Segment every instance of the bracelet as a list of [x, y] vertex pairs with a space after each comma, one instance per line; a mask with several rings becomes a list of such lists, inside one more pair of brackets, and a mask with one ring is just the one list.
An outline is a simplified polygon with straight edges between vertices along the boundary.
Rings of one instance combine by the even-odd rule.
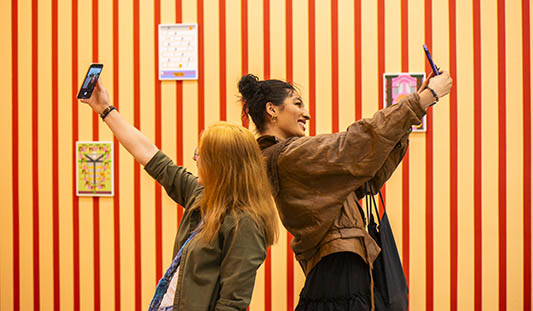
[[116, 110], [116, 108], [114, 106], [110, 105], [111, 106], [107, 106], [100, 115], [102, 120], [104, 120], [108, 115], [111, 111]]
[[426, 90], [427, 88], [432, 94], [435, 100], [433, 104], [434, 104], [439, 101], [439, 98], [434, 90], [428, 86], [426, 86]]

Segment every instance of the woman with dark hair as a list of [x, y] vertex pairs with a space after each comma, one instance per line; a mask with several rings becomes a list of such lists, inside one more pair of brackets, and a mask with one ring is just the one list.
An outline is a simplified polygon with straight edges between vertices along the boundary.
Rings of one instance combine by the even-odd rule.
[[276, 210], [271, 194], [264, 190], [270, 188], [262, 154], [252, 133], [244, 127], [227, 123], [219, 123], [211, 126], [203, 132], [194, 158], [198, 168], [198, 177], [194, 176], [183, 167], [177, 166], [144, 135], [124, 119], [110, 103], [107, 92], [99, 80], [91, 98], [83, 101], [99, 114], [118, 140], [145, 169], [148, 173], [164, 187], [171, 198], [184, 207], [185, 211], [176, 235], [172, 262], [157, 287], [148, 311], [165, 310], [246, 310], [250, 302], [257, 270], [266, 258], [266, 249], [276, 241], [278, 234], [278, 222]]
[[371, 271], [373, 263], [381, 250], [364, 228], [364, 217], [355, 202], [366, 194], [364, 187], [368, 182], [375, 192], [388, 180], [404, 156], [408, 146], [408, 138], [412, 126], [420, 123], [428, 107], [449, 93], [453, 81], [447, 71], [437, 76], [430, 75], [419, 91], [404, 98], [398, 103], [377, 112], [372, 118], [360, 120], [350, 125], [345, 132], [305, 137], [306, 122], [310, 117], [297, 90], [289, 83], [278, 80], [259, 80], [256, 76], [249, 74], [240, 78], [239, 87], [243, 103], [243, 117], [250, 115], [260, 135], [258, 141], [267, 162], [267, 168], [280, 217], [284, 225], [294, 237], [290, 245], [307, 278], [296, 310], [374, 310], [374, 304]]

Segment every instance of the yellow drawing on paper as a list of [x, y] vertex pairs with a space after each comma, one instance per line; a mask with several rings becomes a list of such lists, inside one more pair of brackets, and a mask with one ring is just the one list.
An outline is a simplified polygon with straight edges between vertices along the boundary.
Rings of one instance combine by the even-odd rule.
[[76, 149], [77, 173], [77, 196], [113, 196], [113, 146], [112, 142], [76, 142]]

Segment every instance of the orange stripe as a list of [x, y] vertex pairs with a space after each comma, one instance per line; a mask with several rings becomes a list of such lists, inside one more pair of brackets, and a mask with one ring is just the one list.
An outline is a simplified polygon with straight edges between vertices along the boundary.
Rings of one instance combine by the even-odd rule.
[[[101, 295], [100, 290], [100, 251], [99, 212], [100, 202], [98, 197], [93, 197], [93, 264], [94, 268], [93, 272], [94, 288], [94, 310], [100, 310], [100, 300]], [[98, 33], [98, 0], [92, 0], [92, 58], [94, 63], [98, 63], [99, 38]], [[92, 115], [92, 136], [93, 141], [99, 141], [98, 115], [94, 113]]]
[[226, 91], [226, 19], [225, 0], [219, 0], [219, 64], [219, 79], [220, 101], [220, 121], [227, 121], [226, 100], [227, 100]]
[[[409, 149], [404, 156], [402, 167], [402, 247], [402, 262], [407, 282], [409, 285], [409, 277], [410, 257], [409, 250], [410, 232], [409, 209]], [[408, 59], [408, 5], [407, 0], [401, 0], [401, 26], [402, 48], [401, 46], [402, 54], [402, 72], [409, 72]]]
[[[133, 163], [134, 177], [134, 227], [135, 281], [135, 310], [140, 311], [142, 307], [141, 302], [142, 295], [141, 258], [141, 235], [140, 188], [140, 166], [134, 159]], [[139, 0], [133, 0], [133, 64], [134, 68], [133, 85], [134, 97], [133, 95], [134, 107], [134, 126], [140, 130], [140, 31], [139, 27], [140, 21], [140, 17]]]
[[16, 311], [20, 310], [20, 257], [19, 214], [19, 160], [19, 146], [18, 129], [19, 129], [18, 108], [19, 103], [18, 82], [18, 0], [11, 0], [11, 59], [12, 101], [12, 209], [13, 213], [12, 217], [13, 225], [13, 309]]
[[[286, 23], [286, 78], [289, 83], [293, 83], [293, 32], [292, 9], [292, 0], [286, 0], [286, 13], [285, 11]], [[294, 310], [294, 255], [290, 245], [292, 239], [292, 235], [287, 231], [287, 242], [286, 247], [287, 251], [286, 256], [287, 274], [287, 278], [286, 282], [287, 286], [287, 310]]]
[[[270, 0], [263, 0], [263, 29], [264, 57], [263, 61], [264, 67], [264, 79], [270, 79]], [[265, 262], [265, 311], [271, 311], [272, 307], [272, 294], [271, 289], [272, 278], [271, 271], [271, 248], [269, 247], [267, 251], [267, 256]]]
[[38, 0], [32, 0], [32, 67], [34, 71], [32, 75], [32, 190], [33, 194], [32, 198], [33, 242], [33, 296], [34, 310], [40, 310], [40, 271], [39, 260], [40, 256], [39, 245], [39, 188], [38, 141], [39, 137], [38, 132], [38, 115], [39, 105], [38, 82], [38, 73], [39, 69], [38, 56]]
[[263, 47], [264, 55], [263, 59], [264, 65], [264, 79], [270, 79], [270, 0], [263, 0], [263, 42], [264, 46]]
[[[247, 0], [241, 0], [241, 59], [241, 75], [245, 76], [248, 72], [248, 12], [247, 14], [248, 7]], [[247, 128], [249, 127], [249, 121], [248, 117], [244, 114], [242, 114], [241, 121], [243, 126]]]
[[[361, 119], [362, 115], [362, 59], [361, 36], [361, 0], [356, 0], [354, 3], [354, 40], [355, 62], [354, 61], [355, 66], [354, 70], [355, 74], [355, 120]], [[379, 82], [382, 79], [378, 79]]]
[[[120, 259], [121, 255], [120, 248], [120, 204], [119, 183], [120, 179], [119, 150], [120, 150], [118, 141], [115, 137], [113, 140], [114, 182], [114, 198], [113, 202], [114, 220], [114, 281], [115, 311], [121, 311], [121, 280], [120, 273], [121, 269], [120, 264]], [[113, 72], [113, 102], [118, 111], [119, 109], [119, 59], [119, 33], [118, 0], [113, 0]]]
[[197, 0], [197, 9], [198, 31], [198, 138], [202, 132], [204, 128], [204, 108], [205, 104], [204, 87], [204, 28], [204, 23], [203, 0]]
[[[377, 8], [378, 22], [378, 87], [378, 105], [379, 109], [383, 109], [383, 75], [385, 71], [385, 11], [385, 7], [384, 0], [378, 0]], [[384, 184], [381, 190], [383, 197], [383, 199], [386, 203], [386, 185]], [[381, 200], [379, 200], [380, 214], [383, 214], [384, 208]], [[359, 118], [361, 117], [362, 111], [359, 114]], [[359, 109], [362, 110], [362, 108]]]
[[506, 171], [506, 94], [505, 86], [506, 72], [505, 33], [505, 4], [504, 0], [498, 0], [498, 94], [498, 104], [499, 108], [498, 119], [498, 147], [499, 151], [498, 164], [498, 214], [499, 240], [498, 244], [499, 248], [499, 269], [498, 273], [499, 277], [499, 310], [506, 310], [507, 304], [507, 278], [506, 274], [507, 264], [507, 258], [506, 254], [507, 250], [506, 201], [507, 197], [506, 182], [507, 184]]
[[[176, 136], [177, 140], [176, 144], [177, 148], [177, 165], [183, 165], [183, 101], [183, 81], [178, 80], [176, 83], [176, 118], [177, 134]], [[176, 5], [176, 23], [182, 23], [182, 0], [176, 0], [175, 7]], [[179, 227], [183, 214], [183, 207], [177, 204], [178, 213], [177, 214], [177, 223]]]
[[[60, 306], [60, 277], [59, 236], [59, 174], [58, 169], [59, 165], [58, 155], [59, 151], [58, 134], [58, 126], [52, 126], [52, 200], [53, 237], [53, 304], [54, 310], [59, 310]], [[52, 124], [55, 125], [59, 124], [58, 113], [58, 5], [57, 0], [52, 0]]]
[[309, 111], [311, 119], [310, 120], [310, 127], [309, 131], [311, 137], [316, 135], [316, 54], [315, 47], [316, 49], [315, 38], [315, 0], [309, 0], [308, 7], [309, 12], [308, 13], [308, 24], [309, 64]]
[[[433, 109], [429, 109], [427, 113], [426, 152], [426, 213], [425, 217], [426, 229], [425, 227], [426, 251], [426, 311], [433, 310], [434, 306], [434, 257], [434, 246], [433, 239], [434, 223], [433, 219], [434, 211], [433, 173]], [[425, 0], [425, 8], [424, 12], [425, 18], [425, 43], [431, 51], [432, 49], [432, 4], [431, 0]], [[431, 69], [428, 62], [425, 62], [425, 71], [429, 72]]]
[[[73, 280], [74, 310], [80, 310], [80, 264], [79, 245], [80, 241], [79, 234], [79, 201], [76, 192], [76, 186], [77, 182], [76, 177], [77, 161], [75, 152], [73, 153], [72, 168], [72, 178], [73, 222]], [[78, 89], [78, 4], [77, 0], [72, 0], [71, 16], [72, 20], [71, 30], [72, 58], [72, 142], [72, 147], [74, 147], [78, 138], [78, 102], [76, 98]]]
[[531, 91], [530, 87], [531, 83], [530, 68], [531, 68], [530, 51], [530, 8], [529, 1], [522, 0], [522, 33], [523, 67], [527, 70], [523, 70], [523, 157], [524, 164], [523, 189], [523, 226], [524, 230], [523, 237], [524, 249], [523, 260], [524, 268], [523, 291], [523, 301], [524, 310], [532, 310], [531, 295], [531, 264], [532, 260], [531, 255], [531, 170]]
[[[161, 116], [161, 82], [158, 77], [159, 73], [159, 67], [158, 28], [161, 18], [160, 0], [154, 0], [154, 59], [155, 101], [155, 143], [158, 148], [162, 149]], [[163, 276], [162, 242], [162, 192], [161, 187], [158, 182], [154, 182], [155, 192], [155, 249], [156, 265], [155, 270], [156, 282]]]
[[473, 0], [473, 27], [474, 53], [473, 57], [474, 83], [474, 230], [475, 234], [474, 239], [474, 303], [475, 311], [482, 311], [482, 211], [482, 156], [482, 137], [481, 90], [482, 85], [481, 82], [482, 77], [481, 66], [481, 36], [480, 5], [480, 0]]
[[339, 96], [339, 86], [338, 79], [339, 81], [338, 54], [338, 0], [331, 0], [331, 37], [332, 69], [332, 132], [339, 132], [339, 104], [338, 100]]
[[[457, 311], [458, 305], [457, 306], [458, 250], [458, 209], [458, 197], [457, 193], [458, 189], [458, 144], [457, 103], [457, 87], [452, 87], [450, 94], [450, 311]], [[450, 73], [456, 85], [458, 85], [456, 63], [456, 0], [449, 0], [449, 37]]]

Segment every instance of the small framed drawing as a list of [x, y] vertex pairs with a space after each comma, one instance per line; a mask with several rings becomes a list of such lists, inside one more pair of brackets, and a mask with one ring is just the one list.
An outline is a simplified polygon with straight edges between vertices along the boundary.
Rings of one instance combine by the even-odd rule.
[[113, 142], [101, 141], [78, 141], [76, 144], [76, 170], [77, 192], [77, 196], [114, 196], [114, 180], [113, 157]]
[[[414, 92], [416, 92], [423, 82], [425, 78], [425, 73], [383, 73], [384, 107], [387, 107], [396, 103], [402, 98], [407, 96]], [[412, 127], [413, 132], [426, 132], [426, 116], [424, 116], [421, 124]]]
[[198, 79], [198, 28], [197, 24], [160, 24], [158, 29], [159, 51], [159, 80], [194, 80]]

